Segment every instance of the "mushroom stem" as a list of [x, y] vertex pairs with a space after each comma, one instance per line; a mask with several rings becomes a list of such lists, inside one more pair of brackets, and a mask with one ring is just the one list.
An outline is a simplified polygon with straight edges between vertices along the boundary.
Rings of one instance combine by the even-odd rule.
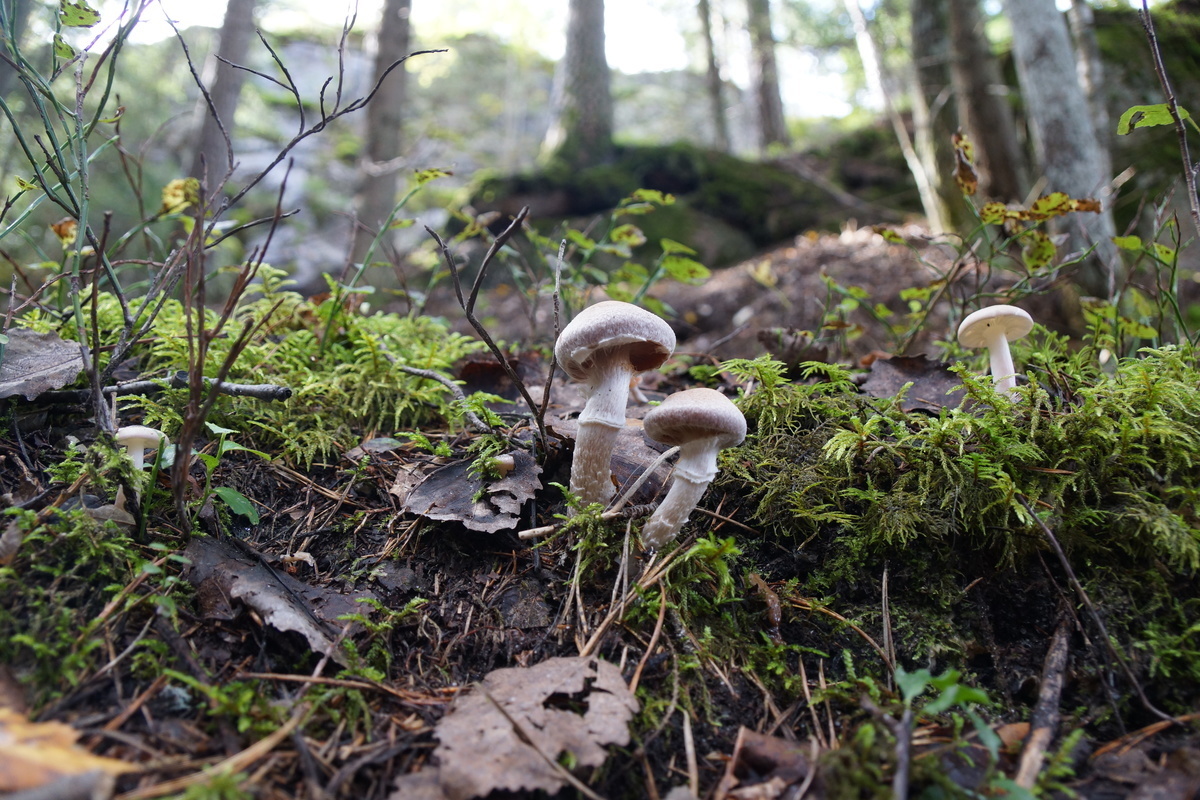
[[989, 329], [986, 345], [989, 352], [990, 368], [994, 386], [997, 392], [1002, 392], [1010, 396], [1014, 395], [1016, 385], [1015, 368], [1006, 334], [1001, 328]]
[[134, 442], [126, 445], [126, 452], [131, 461], [133, 466], [134, 474], [140, 474], [144, 468], [144, 456], [145, 444], [142, 442]]
[[626, 423], [625, 411], [632, 372], [627, 363], [597, 358], [595, 371], [587, 383], [589, 397], [578, 419], [578, 430], [572, 465], [570, 484], [572, 492], [578, 495], [584, 505], [597, 502], [607, 503], [615, 491], [611, 479], [610, 461], [619, 433]]
[[671, 541], [686, 522], [718, 471], [717, 462], [717, 446], [713, 440], [706, 438], [680, 444], [680, 456], [675, 468], [672, 484], [667, 494], [643, 527], [642, 536], [646, 547], [656, 549]]

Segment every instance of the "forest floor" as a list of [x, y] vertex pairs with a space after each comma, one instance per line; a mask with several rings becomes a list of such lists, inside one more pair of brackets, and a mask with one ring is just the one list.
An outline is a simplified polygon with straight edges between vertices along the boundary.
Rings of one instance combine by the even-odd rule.
[[[467, 463], [378, 436], [335, 463], [302, 471], [233, 452], [218, 468], [221, 484], [236, 487], [262, 510], [261, 524], [222, 528], [217, 514], [205, 516], [211, 534], [161, 548], [158, 564], [170, 569], [173, 548], [188, 562], [181, 576], [193, 590], [173, 621], [149, 604], [106, 611], [92, 623], [107, 642], [101, 668], [66, 676], [35, 718], [70, 723], [84, 748], [134, 767], [118, 779], [119, 798], [435, 798], [564, 796], [705, 798], [898, 797], [911, 787], [926, 797], [1037, 796], [1177, 800], [1200, 796], [1200, 740], [1193, 715], [1172, 725], [1140, 705], [1073, 603], [1058, 601], [1057, 568], [1035, 561], [962, 587], [962, 612], [987, 630], [976, 642], [943, 641], [928, 652], [958, 651], [991, 701], [977, 725], [965, 677], [927, 685], [943, 692], [947, 707], [915, 716], [885, 666], [897, 660], [889, 634], [888, 569], [819, 599], [803, 592], [809, 557], [797, 546], [758, 537], [746, 499], [717, 484], [680, 543], [652, 556], [642, 553], [620, 519], [599, 538], [580, 529], [535, 545], [515, 531], [552, 523], [562, 507], [549, 482], [566, 483], [567, 452], [558, 444], [540, 466], [522, 453], [485, 500]], [[929, 285], [949, 260], [914, 228], [902, 230], [911, 246], [891, 243], [867, 229], [809, 237], [718, 273], [702, 287], [672, 287], [661, 295], [684, 319], [679, 349], [699, 364], [771, 353], [786, 362], [845, 359], [855, 366], [890, 353], [896, 338], [873, 318], [849, 307], [829, 318], [847, 294], [829, 286], [861, 287], [902, 317], [904, 289]], [[481, 305], [488, 318], [520, 321], [492, 334], [513, 343], [547, 327], [544, 308], [532, 323], [519, 298], [497, 290]], [[16, 662], [0, 673], [0, 699], [10, 710], [29, 711], [29, 675], [55, 667]], [[615, 478], [624, 482], [658, 454], [634, 424], [619, 443]], [[33, 491], [20, 443], [4, 442], [0, 474], [10, 498]], [[481, 358], [460, 375], [469, 388], [514, 396], [501, 371]], [[579, 391], [558, 381], [546, 422], [569, 437]], [[907, 352], [931, 351], [946, 332], [947, 308], [940, 308]], [[540, 387], [545, 367], [532, 350], [513, 359], [531, 387]], [[651, 400], [690, 384], [679, 372], [644, 383]], [[921, 572], [895, 568], [896, 595], [920, 590]], [[652, 500], [667, 479], [664, 467], [633, 498], [634, 507]], [[167, 672], [128, 655], [145, 639]], [[429, 430], [462, 454], [469, 434]], [[720, 648], [722, 619], [746, 644]], [[46, 752], [62, 760], [78, 756], [59, 740]], [[59, 583], [30, 571], [54, 599]], [[1087, 739], [1070, 737], [1072, 724], [1091, 726]], [[61, 784], [46, 797], [75, 797]], [[1056, 302], [1034, 301], [1049, 316]], [[816, 331], [816, 343], [794, 332]]]

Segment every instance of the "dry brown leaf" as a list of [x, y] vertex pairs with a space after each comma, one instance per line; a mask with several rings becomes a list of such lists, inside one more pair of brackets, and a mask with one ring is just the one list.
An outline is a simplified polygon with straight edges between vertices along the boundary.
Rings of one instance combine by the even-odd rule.
[[[434, 732], [440, 743], [436, 751], [441, 797], [458, 800], [487, 795], [494, 791], [526, 792], [540, 790], [553, 794], [568, 784], [561, 771], [546, 760], [560, 763], [569, 752], [571, 763], [579, 767], [595, 767], [605, 762], [608, 745], [623, 745], [629, 742], [628, 723], [639, 707], [615, 665], [593, 657], [553, 658], [529, 668], [507, 668], [491, 671], [475, 689], [460, 695]], [[412, 797], [419, 786], [423, 797], [434, 797], [428, 770], [398, 779], [392, 800]]]
[[[431, 519], [461, 522], [468, 529], [490, 533], [516, 526], [520, 518], [521, 507], [541, 489], [540, 478], [541, 469], [532, 455], [522, 450], [513, 450], [514, 468], [503, 478], [485, 483], [481, 478], [469, 474], [470, 462], [464, 461], [452, 463], [434, 470], [409, 492], [403, 502], [404, 510]], [[398, 495], [403, 473], [399, 473], [391, 492]]]
[[76, 775], [95, 770], [114, 775], [135, 771], [137, 767], [118, 760], [95, 756], [76, 744], [79, 733], [68, 725], [56, 722], [35, 723], [16, 711], [0, 707], [0, 792], [13, 792], [40, 787], [67, 775]]
[[74, 381], [82, 370], [83, 364], [80, 348], [77, 343], [63, 341], [57, 333], [39, 333], [23, 328], [13, 328], [6, 332], [9, 341], [5, 344], [0, 365], [0, 399], [19, 394], [30, 400], [49, 390], [58, 389]]

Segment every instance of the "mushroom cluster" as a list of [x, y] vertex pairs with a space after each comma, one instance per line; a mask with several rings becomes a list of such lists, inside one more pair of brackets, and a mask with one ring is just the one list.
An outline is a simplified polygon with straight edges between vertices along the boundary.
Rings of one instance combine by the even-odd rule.
[[[569, 488], [584, 504], [609, 501], [614, 493], [610, 464], [617, 437], [626, 424], [625, 410], [632, 383], [640, 373], [660, 367], [675, 349], [675, 334], [665, 321], [644, 309], [621, 301], [604, 301], [584, 309], [563, 330], [555, 346], [556, 361], [570, 377], [585, 384], [587, 399], [579, 420]], [[646, 415], [644, 431], [653, 440], [681, 448], [670, 491], [642, 530], [646, 547], [659, 548], [675, 537], [717, 472], [717, 450], [741, 443], [747, 430], [743, 414], [725, 397], [713, 389], [692, 389], [673, 394]]]

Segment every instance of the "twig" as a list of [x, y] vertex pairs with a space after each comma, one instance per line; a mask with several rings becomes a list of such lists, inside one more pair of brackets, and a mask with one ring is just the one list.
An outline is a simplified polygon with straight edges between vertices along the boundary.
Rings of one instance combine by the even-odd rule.
[[1033, 510], [1025, 497], [1017, 494], [1017, 500], [1035, 522], [1051, 546], [1065, 571], [1069, 582], [1100, 632], [1100, 637], [1111, 656], [1118, 664], [1135, 691], [1144, 708], [1164, 721], [1177, 721], [1174, 717], [1156, 708], [1147, 697], [1142, 687], [1123, 656], [1114, 646], [1103, 621], [1099, 615], [1082, 585], [1077, 578], [1072, 567], [1053, 532]]
[[[611, 510], [600, 513], [600, 520], [606, 522], [619, 519], [633, 519], [650, 514], [655, 508], [655, 504], [645, 504], [625, 507], [619, 510]], [[518, 532], [518, 537], [523, 540], [538, 538], [555, 533], [566, 521]]]
[[1068, 656], [1070, 617], [1064, 616], [1057, 626], [1052, 638], [1044, 663], [1039, 694], [1021, 756], [1015, 783], [1025, 789], [1032, 789], [1044, 762], [1046, 749], [1055, 736], [1059, 721], [1059, 706]]
[[883, 712], [868, 696], [864, 695], [860, 702], [861, 706], [882, 723], [891, 731], [896, 741], [895, 750], [896, 764], [892, 782], [893, 800], [907, 800], [908, 795], [911, 764], [913, 709], [907, 706], [899, 720]]
[[1197, 193], [1196, 172], [1200, 164], [1193, 164], [1187, 139], [1187, 132], [1180, 113], [1176, 97], [1165, 68], [1147, 0], [1143, 0], [1139, 14], [1151, 48], [1155, 71], [1166, 99], [1166, 104], [1173, 121], [1179, 144], [1179, 149], [1183, 163], [1185, 183], [1189, 200], [1190, 213], [1198, 234], [1200, 234], [1200, 198]]
[[538, 428], [539, 441], [544, 451], [547, 446], [547, 436], [544, 420], [544, 411], [533, 400], [526, 386], [485, 328], [474, 315], [474, 307], [482, 281], [491, 260], [520, 227], [528, 216], [530, 208], [526, 206], [521, 209], [506, 229], [496, 237], [484, 258], [468, 299], [464, 299], [460, 275], [453, 257], [448, 247], [436, 232], [427, 226], [425, 228], [438, 244], [451, 274], [457, 298], [468, 321], [488, 347], [503, 370], [517, 388], [530, 411]]
[[635, 694], [644, 668], [651, 656], [661, 634], [666, 613], [667, 603], [665, 588], [660, 588], [660, 607], [655, 627], [645, 652], [636, 669], [628, 687], [631, 694]]
[[455, 397], [459, 402], [465, 419], [481, 433], [491, 433], [495, 430], [466, 406], [466, 395], [459, 386], [450, 379], [433, 370], [429, 370], [401, 365], [396, 365], [398, 369], [408, 374], [436, 381], [446, 387]]

